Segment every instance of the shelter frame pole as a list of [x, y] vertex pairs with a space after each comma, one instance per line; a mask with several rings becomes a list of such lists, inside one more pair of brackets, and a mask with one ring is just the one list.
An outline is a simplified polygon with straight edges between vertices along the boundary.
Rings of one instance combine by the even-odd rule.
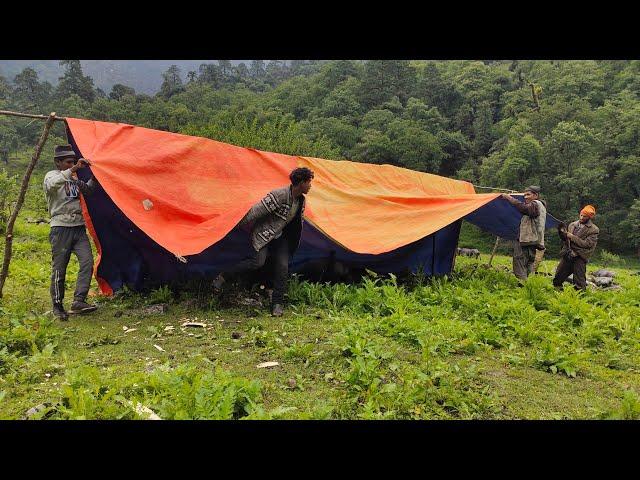
[[[46, 119], [44, 128], [40, 138], [36, 145], [32, 158], [25, 172], [18, 197], [15, 205], [7, 223], [5, 238], [5, 243], [2, 268], [0, 272], [0, 298], [2, 298], [3, 289], [8, 273], [12, 252], [13, 230], [18, 214], [24, 202], [31, 175], [40, 156], [43, 147], [48, 137], [50, 129], [56, 119], [56, 115], [53, 111]], [[15, 116], [25, 116], [25, 114]], [[41, 118], [41, 116], [36, 116], [36, 118]]]
[[[29, 114], [25, 113], [9, 111], [4, 110], [0, 110], [0, 115], [20, 117], [37, 119], [48, 120], [51, 115], [48, 116], [46, 115]], [[53, 119], [56, 121], [66, 121], [66, 117], [59, 117], [57, 116]], [[55, 115], [55, 112], [52, 114]]]
[[495, 255], [499, 244], [500, 238], [501, 237], [497, 236], [496, 239], [492, 252], [491, 256], [488, 263], [488, 266], [491, 266], [492, 262], [493, 259]]

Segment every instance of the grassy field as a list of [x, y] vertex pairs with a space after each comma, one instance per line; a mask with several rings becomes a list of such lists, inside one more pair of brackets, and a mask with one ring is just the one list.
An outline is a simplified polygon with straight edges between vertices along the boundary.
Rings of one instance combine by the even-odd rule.
[[[22, 418], [34, 405], [45, 405], [29, 418], [147, 418], [152, 413], [162, 418], [405, 419], [563, 419], [640, 418], [640, 286], [639, 265], [629, 260], [614, 267], [621, 290], [577, 292], [568, 287], [559, 292], [552, 289], [550, 276], [557, 262], [554, 258], [543, 261], [538, 274], [521, 289], [508, 271], [511, 259], [503, 254], [494, 259], [494, 268], [485, 267], [489, 256], [484, 252], [479, 261], [459, 257], [452, 278], [429, 281], [418, 278], [401, 285], [392, 278], [371, 277], [356, 285], [321, 285], [290, 281], [290, 304], [283, 318], [271, 318], [264, 307], [243, 305], [249, 296], [256, 303], [260, 298], [249, 292], [232, 292], [222, 304], [206, 296], [160, 289], [145, 297], [128, 292], [113, 298], [92, 297], [100, 306], [99, 312], [60, 323], [50, 316], [48, 225], [29, 223], [30, 218], [48, 218], [41, 185], [46, 167], [36, 170], [25, 207], [17, 224], [10, 275], [0, 305], [0, 419]], [[67, 276], [66, 304], [71, 300], [78, 264], [73, 257]], [[149, 313], [144, 309], [159, 302], [169, 305], [165, 313]], [[257, 368], [262, 362], [279, 362], [275, 367]], [[204, 323], [204, 327], [181, 326], [188, 321]], [[596, 261], [588, 267], [589, 272], [603, 266]]]

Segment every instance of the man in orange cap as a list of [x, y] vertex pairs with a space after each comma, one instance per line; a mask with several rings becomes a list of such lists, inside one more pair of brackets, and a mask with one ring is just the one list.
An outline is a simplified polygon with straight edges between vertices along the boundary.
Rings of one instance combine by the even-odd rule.
[[569, 275], [573, 274], [574, 284], [579, 289], [586, 290], [586, 268], [588, 260], [595, 250], [598, 239], [599, 229], [591, 220], [595, 217], [596, 211], [592, 205], [587, 205], [580, 212], [579, 220], [571, 223], [566, 230], [562, 229], [558, 230], [564, 243], [561, 253], [561, 258], [556, 270], [556, 272], [553, 282], [554, 287], [561, 288], [562, 283], [567, 279]]

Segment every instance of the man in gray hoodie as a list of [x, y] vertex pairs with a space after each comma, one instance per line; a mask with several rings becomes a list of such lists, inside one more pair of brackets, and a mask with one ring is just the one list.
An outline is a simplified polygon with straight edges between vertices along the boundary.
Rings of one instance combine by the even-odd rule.
[[86, 183], [77, 178], [76, 171], [90, 164], [85, 158], [78, 158], [70, 145], [55, 146], [54, 161], [57, 170], [48, 171], [44, 179], [44, 190], [51, 219], [49, 239], [52, 250], [52, 270], [50, 291], [53, 305], [53, 314], [61, 320], [68, 321], [68, 315], [63, 306], [66, 271], [72, 251], [77, 257], [80, 267], [74, 297], [69, 313], [74, 314], [82, 314], [94, 311], [98, 308], [85, 302], [89, 289], [93, 267], [93, 257], [90, 244], [85, 229], [85, 224], [80, 203], [80, 194], [89, 195], [94, 191], [96, 184], [93, 177]]

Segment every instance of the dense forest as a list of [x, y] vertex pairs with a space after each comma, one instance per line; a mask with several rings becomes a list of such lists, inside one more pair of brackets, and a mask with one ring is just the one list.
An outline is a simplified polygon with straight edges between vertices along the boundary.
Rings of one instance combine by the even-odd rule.
[[[0, 77], [0, 108], [41, 114], [55, 111], [58, 115], [118, 122], [206, 137], [238, 145], [291, 154], [376, 163], [385, 163], [470, 181], [478, 185], [520, 190], [528, 184], [540, 184], [550, 212], [560, 219], [573, 220], [586, 202], [596, 206], [602, 246], [621, 253], [640, 252], [640, 61], [469, 61], [416, 61], [394, 60], [356, 61], [266, 61], [205, 63], [184, 75], [176, 65], [164, 71], [160, 90], [156, 95], [140, 94], [127, 85], [115, 84], [109, 93], [95, 87], [93, 79], [84, 74], [80, 61], [60, 61], [64, 71], [56, 86], [40, 79], [33, 68], [25, 68], [12, 78]], [[34, 144], [43, 126], [38, 123], [0, 117], [0, 148], [16, 151]], [[56, 135], [65, 135], [57, 125]]]

